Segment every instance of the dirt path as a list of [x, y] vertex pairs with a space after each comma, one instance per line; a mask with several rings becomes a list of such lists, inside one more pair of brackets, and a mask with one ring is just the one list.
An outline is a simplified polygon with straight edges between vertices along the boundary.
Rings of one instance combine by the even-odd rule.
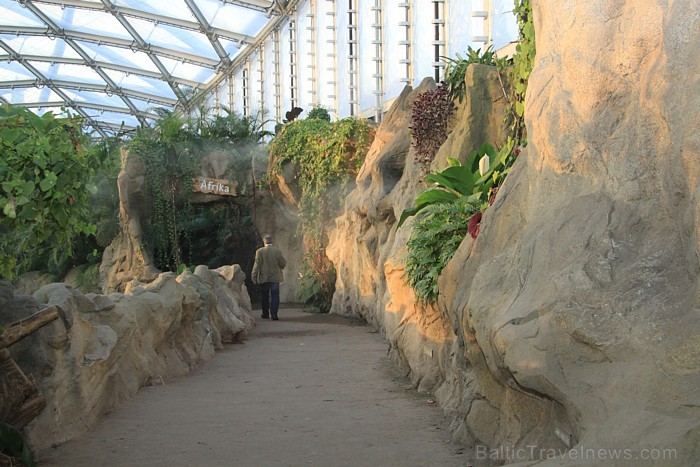
[[306, 314], [297, 309], [282, 309], [279, 321], [259, 321], [257, 327], [243, 343], [229, 345], [190, 376], [155, 387], [144, 388], [136, 397], [126, 402], [87, 435], [56, 448], [40, 452], [40, 466], [309, 466], [466, 466], [467, 462], [459, 447], [449, 443], [450, 435], [441, 412], [429, 399], [419, 396], [396, 377], [394, 367], [386, 358], [387, 342], [370, 327], [336, 316]]

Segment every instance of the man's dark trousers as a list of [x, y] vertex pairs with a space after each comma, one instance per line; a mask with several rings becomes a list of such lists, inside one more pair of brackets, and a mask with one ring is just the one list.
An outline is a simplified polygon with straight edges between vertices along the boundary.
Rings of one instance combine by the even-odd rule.
[[266, 318], [270, 317], [274, 320], [278, 319], [279, 300], [279, 283], [275, 282], [266, 282], [261, 284], [260, 283], [262, 314], [262, 318]]

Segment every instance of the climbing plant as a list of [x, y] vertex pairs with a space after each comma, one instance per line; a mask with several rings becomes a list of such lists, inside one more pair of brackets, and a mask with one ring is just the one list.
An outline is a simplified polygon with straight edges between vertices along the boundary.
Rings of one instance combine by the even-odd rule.
[[524, 145], [526, 138], [524, 120], [525, 98], [529, 77], [533, 68], [536, 53], [535, 32], [532, 15], [531, 0], [515, 0], [514, 12], [519, 26], [519, 40], [516, 46], [516, 53], [513, 57], [509, 78], [512, 84], [511, 98], [509, 102], [514, 119], [511, 128], [511, 136], [516, 146]]
[[190, 194], [192, 190], [193, 179], [199, 167], [199, 154], [197, 150], [200, 140], [194, 122], [190, 118], [166, 111], [154, 127], [140, 127], [129, 145], [130, 154], [139, 157], [144, 165], [145, 183], [152, 202], [153, 212], [151, 222], [145, 229], [147, 246], [152, 251], [155, 264], [159, 269], [174, 271], [184, 262], [181, 245], [181, 237], [187, 238], [189, 231], [181, 229], [182, 219], [191, 211]]
[[326, 224], [339, 211], [342, 201], [349, 190], [349, 181], [353, 179], [362, 163], [373, 135], [372, 129], [363, 121], [350, 118], [332, 123], [322, 118], [308, 118], [287, 123], [269, 145], [273, 165], [268, 180], [272, 180], [288, 164], [293, 164], [297, 172], [296, 180], [301, 190], [299, 205], [299, 229], [305, 243], [305, 253], [299, 298], [318, 311], [325, 312], [329, 310], [335, 283], [335, 272], [325, 253], [327, 244]]
[[51, 111], [39, 117], [27, 109], [5, 106], [0, 109], [0, 146], [2, 154], [0, 161], [0, 207], [2, 211], [0, 227], [2, 234], [0, 241], [0, 276], [10, 279], [27, 270], [39, 249], [53, 249], [56, 255], [61, 251], [70, 257], [73, 252], [73, 239], [76, 234], [94, 234], [96, 225], [89, 223], [89, 193], [97, 191], [90, 179], [98, 163], [95, 154], [87, 145], [87, 139], [83, 133], [81, 120], [72, 116], [56, 117]]

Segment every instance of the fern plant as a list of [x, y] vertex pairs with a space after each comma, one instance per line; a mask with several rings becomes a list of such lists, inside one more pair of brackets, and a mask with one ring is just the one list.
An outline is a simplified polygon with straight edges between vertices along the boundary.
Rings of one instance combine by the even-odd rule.
[[426, 207], [413, 223], [413, 229], [407, 245], [408, 253], [405, 259], [406, 269], [403, 277], [408, 285], [412, 287], [418, 299], [424, 304], [436, 301], [438, 296], [438, 277], [444, 268], [454, 255], [460, 244], [467, 234], [469, 220], [474, 213], [479, 211], [479, 206], [473, 203], [462, 202], [433, 204]]

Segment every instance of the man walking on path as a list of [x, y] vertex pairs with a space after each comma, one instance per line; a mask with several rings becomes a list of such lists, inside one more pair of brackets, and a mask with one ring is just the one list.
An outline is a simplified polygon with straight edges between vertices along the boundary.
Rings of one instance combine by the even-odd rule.
[[260, 285], [262, 312], [261, 318], [266, 319], [278, 320], [279, 298], [279, 285], [283, 280], [283, 269], [286, 265], [286, 261], [281, 251], [277, 248], [273, 246], [273, 240], [271, 234], [265, 234], [263, 237], [264, 246], [256, 251], [254, 265], [252, 271], [252, 283]]

